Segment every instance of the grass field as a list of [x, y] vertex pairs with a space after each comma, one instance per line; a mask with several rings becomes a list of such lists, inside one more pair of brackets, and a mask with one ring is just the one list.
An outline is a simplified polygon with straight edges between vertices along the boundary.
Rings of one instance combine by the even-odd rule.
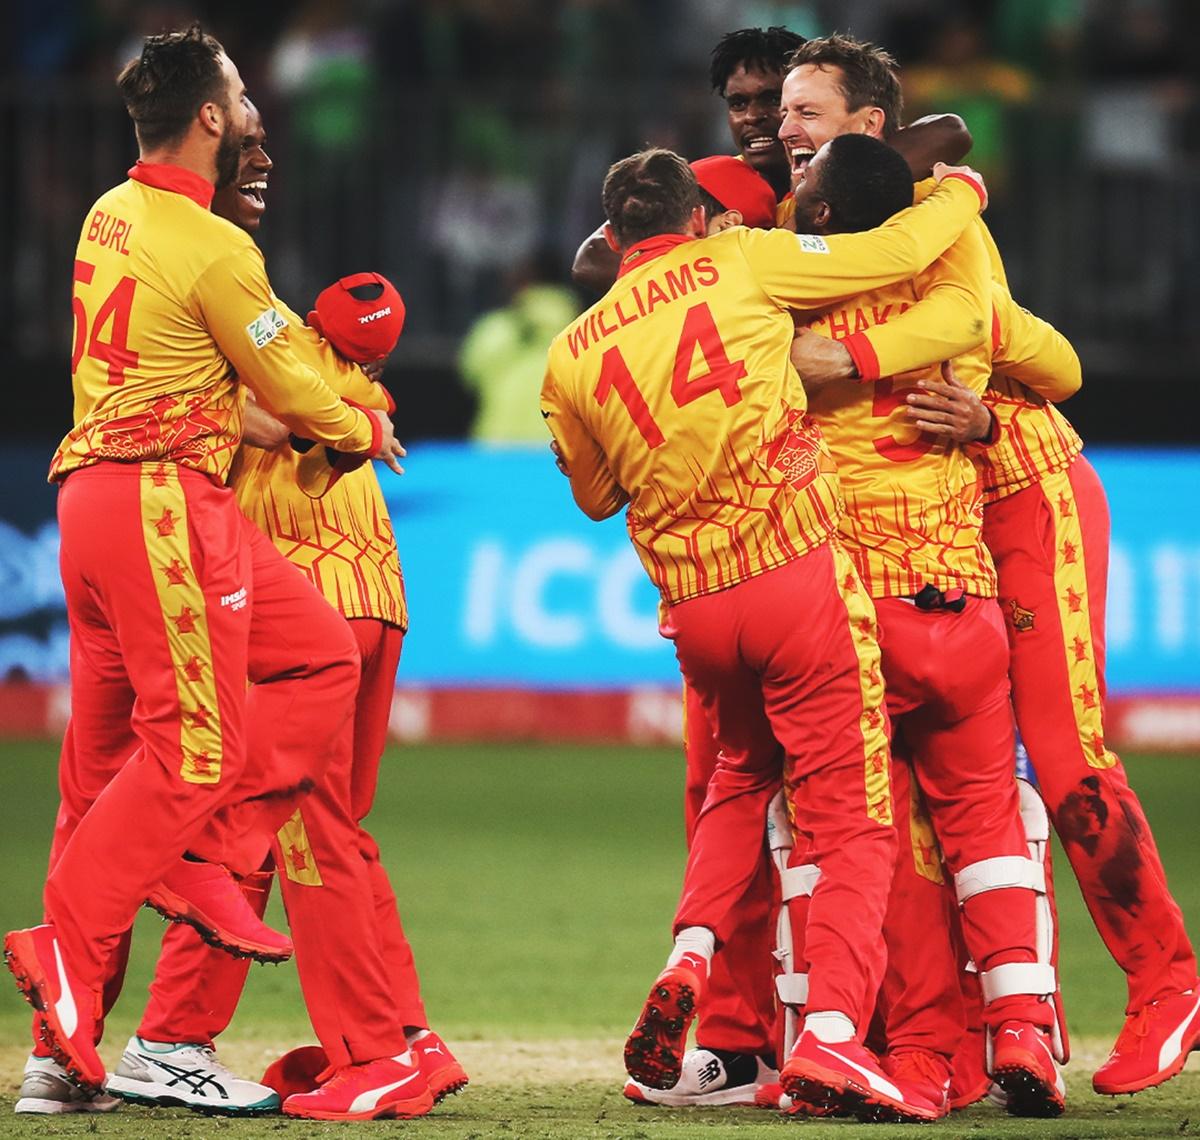
[[[815, 1139], [869, 1131], [851, 1122], [791, 1123], [755, 1110], [690, 1111], [635, 1108], [621, 1098], [621, 1043], [669, 946], [669, 925], [682, 873], [681, 759], [674, 750], [507, 746], [410, 747], [388, 753], [372, 825], [393, 875], [422, 975], [429, 1015], [473, 1074], [471, 1087], [418, 1123], [366, 1125], [372, 1129], [405, 1127], [427, 1137], [619, 1137], [629, 1139], [779, 1136], [781, 1127], [799, 1127]], [[1063, 932], [1063, 984], [1077, 1058], [1068, 1069], [1069, 1113], [1057, 1122], [1016, 1121], [979, 1106], [935, 1126], [940, 1134], [957, 1137], [1111, 1137], [1200, 1136], [1200, 1061], [1170, 1084], [1132, 1100], [1093, 1096], [1087, 1081], [1121, 1025], [1123, 982], [1092, 929], [1063, 862], [1058, 878]], [[17, 1118], [10, 1111], [27, 1046], [28, 1008], [0, 977], [0, 1137], [98, 1135], [162, 1138], [319, 1136], [346, 1128], [270, 1118], [258, 1121], [213, 1121], [181, 1110], [123, 1109], [109, 1117]], [[2, 742], [0, 746], [0, 928], [36, 921], [55, 796], [55, 748], [45, 743]], [[1133, 758], [1127, 762], [1157, 835], [1176, 895], [1197, 934], [1200, 894], [1195, 841], [1200, 760]], [[220, 1045], [224, 1059], [255, 1076], [280, 1051], [312, 1039], [292, 967], [254, 967], [238, 1016]], [[147, 913], [140, 922], [126, 991], [110, 1023], [102, 1056], [113, 1065], [140, 1012], [162, 925]]]

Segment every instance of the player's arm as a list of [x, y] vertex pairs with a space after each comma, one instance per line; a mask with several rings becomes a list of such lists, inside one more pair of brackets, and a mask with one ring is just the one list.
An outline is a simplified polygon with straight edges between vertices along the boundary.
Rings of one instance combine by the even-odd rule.
[[966, 168], [940, 168], [941, 183], [922, 203], [901, 212], [876, 229], [861, 233], [836, 234], [824, 238], [781, 231], [748, 230], [738, 235], [742, 250], [762, 290], [780, 307], [796, 310], [819, 310], [835, 302], [914, 277], [938, 258], [978, 215], [986, 201], [986, 191], [980, 177]]
[[629, 495], [619, 486], [610, 469], [605, 454], [561, 389], [552, 372], [548, 366], [541, 393], [542, 413], [557, 445], [555, 453], [559, 467], [569, 478], [573, 496], [579, 508], [593, 520], [600, 521], [613, 515], [629, 502]]
[[258, 405], [251, 392], [247, 389], [247, 399], [244, 411], [242, 444], [265, 450], [275, 450], [288, 442], [290, 433], [286, 425]]
[[576, 252], [571, 271], [572, 281], [578, 285], [599, 292], [606, 292], [616, 280], [620, 266], [620, 254], [611, 247], [605, 235], [605, 228], [603, 224], [582, 243]]
[[298, 361], [289, 344], [289, 328], [285, 318], [274, 319], [273, 298], [259, 251], [247, 240], [247, 246], [214, 262], [197, 280], [189, 299], [197, 316], [210, 331], [217, 346], [261, 404], [299, 435], [319, 441], [341, 451], [380, 454], [391, 428], [384, 429], [386, 417], [368, 413], [343, 401], [315, 370]]
[[915, 181], [929, 177], [934, 165], [939, 162], [958, 163], [969, 151], [974, 141], [962, 118], [954, 114], [937, 114], [921, 118], [895, 134], [886, 141], [907, 160]]
[[992, 289], [994, 312], [993, 337], [993, 364], [996, 371], [1008, 375], [1051, 402], [1059, 402], [1075, 394], [1082, 385], [1081, 363], [1076, 352], [1068, 340], [1051, 325], [1019, 305], [1003, 285], [994, 281]]

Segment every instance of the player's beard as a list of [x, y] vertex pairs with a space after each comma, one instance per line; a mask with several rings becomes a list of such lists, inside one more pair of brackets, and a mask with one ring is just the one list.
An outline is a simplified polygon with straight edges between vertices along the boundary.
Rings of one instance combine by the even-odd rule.
[[238, 176], [240, 165], [240, 132], [233, 131], [232, 124], [228, 122], [222, 133], [216, 154], [216, 178], [215, 189], [220, 190], [232, 184]]

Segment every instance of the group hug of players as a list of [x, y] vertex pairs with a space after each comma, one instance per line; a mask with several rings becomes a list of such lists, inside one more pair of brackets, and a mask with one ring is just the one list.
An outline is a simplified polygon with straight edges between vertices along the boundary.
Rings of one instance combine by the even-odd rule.
[[[1193, 952], [1139, 801], [1104, 738], [1104, 617], [1109, 525], [1103, 490], [1072, 428], [1054, 405], [1080, 388], [1080, 362], [1063, 336], [1012, 301], [999, 254], [981, 219], [987, 189], [972, 169], [945, 165], [966, 152], [960, 122], [941, 116], [901, 130], [901, 90], [889, 55], [843, 35], [809, 41], [777, 28], [730, 33], [713, 52], [712, 87], [725, 98], [738, 154], [687, 162], [668, 150], [648, 149], [613, 165], [602, 189], [607, 225], [580, 248], [575, 275], [608, 291], [552, 344], [541, 398], [555, 453], [580, 509], [599, 520], [626, 508], [629, 535], [661, 596], [660, 631], [673, 642], [686, 686], [688, 860], [671, 953], [625, 1046], [629, 1100], [668, 1106], [755, 1104], [797, 1114], [929, 1122], [989, 1096], [1018, 1116], [1061, 1114], [1069, 1044], [1057, 979], [1057, 927], [1048, 851], [1053, 823], [1102, 939], [1129, 979], [1125, 1026], [1092, 1083], [1099, 1094], [1135, 1093], [1177, 1075], [1200, 1034], [1200, 991]], [[1029, 755], [1037, 784], [1013, 776], [1017, 729]]]

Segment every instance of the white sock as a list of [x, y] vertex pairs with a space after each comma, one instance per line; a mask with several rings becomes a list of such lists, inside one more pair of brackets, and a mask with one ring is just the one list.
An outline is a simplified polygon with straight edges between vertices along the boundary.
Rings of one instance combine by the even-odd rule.
[[706, 963], [710, 962], [715, 950], [715, 937], [712, 931], [706, 927], [695, 926], [682, 929], [676, 936], [674, 947], [667, 961], [667, 966], [671, 967], [679, 962], [685, 954], [692, 954], [703, 958]]
[[856, 1034], [854, 1023], [844, 1014], [839, 1011], [820, 1011], [807, 1013], [804, 1023], [804, 1032], [810, 1032], [820, 1041], [827, 1043], [839, 1043], [852, 1040]]
[[427, 1028], [422, 1028], [406, 1035], [406, 1039], [409, 1046], [415, 1045], [425, 1037], [430, 1035], [431, 1031]]
[[406, 1049], [402, 1054], [395, 1055], [392, 1059], [403, 1064], [414, 1067], [417, 1063], [410, 1049]]

